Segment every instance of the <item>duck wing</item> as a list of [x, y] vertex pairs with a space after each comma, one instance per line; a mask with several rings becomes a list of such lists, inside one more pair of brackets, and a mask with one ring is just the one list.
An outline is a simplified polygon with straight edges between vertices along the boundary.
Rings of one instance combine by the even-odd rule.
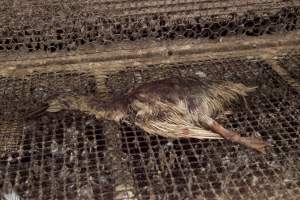
[[186, 100], [184, 97], [184, 90], [174, 90], [174, 85], [167, 83], [157, 84], [157, 81], [155, 84], [139, 88], [131, 97], [131, 102], [129, 108], [130, 109], [129, 113], [134, 116], [133, 122], [139, 127], [149, 133], [173, 138], [190, 137], [201, 139], [223, 139], [220, 135], [212, 132], [200, 126], [196, 126], [193, 122], [193, 118], [190, 114]]

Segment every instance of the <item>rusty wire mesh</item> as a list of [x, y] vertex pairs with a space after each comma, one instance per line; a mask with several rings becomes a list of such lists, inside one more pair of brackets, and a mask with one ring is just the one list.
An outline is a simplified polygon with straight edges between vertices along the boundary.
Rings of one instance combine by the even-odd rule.
[[[230, 106], [231, 114], [218, 117], [222, 124], [245, 135], [260, 135], [273, 145], [266, 155], [259, 154], [241, 146], [225, 141], [186, 139], [175, 140], [156, 136], [151, 136], [137, 128], [123, 124], [109, 129], [111, 122], [98, 121], [92, 116], [75, 111], [67, 111], [54, 114], [47, 114], [39, 119], [27, 122], [21, 119], [26, 110], [42, 103], [45, 97], [56, 92], [72, 91], [85, 94], [92, 94], [95, 89], [92, 76], [84, 73], [60, 71], [54, 74], [36, 74], [19, 80], [2, 77], [2, 88], [6, 88], [11, 95], [1, 94], [1, 119], [14, 119], [22, 128], [11, 149], [2, 153], [0, 161], [0, 184], [3, 196], [7, 195], [6, 190], [10, 187], [22, 199], [148, 199], [282, 199], [300, 199], [300, 164], [299, 160], [300, 152], [300, 109], [299, 94], [278, 76], [264, 60], [234, 58], [208, 61], [190, 62], [147, 66], [142, 68], [130, 68], [107, 76], [106, 85], [111, 91], [118, 93], [148, 81], [174, 75], [196, 74], [210, 78], [226, 79], [258, 86], [258, 91], [247, 97], [247, 105], [240, 103]], [[18, 101], [19, 91], [27, 101]], [[85, 82], [78, 83], [79, 77], [84, 77]]]
[[[5, 56], [14, 53], [20, 54], [31, 52], [44, 52], [39, 56], [50, 56], [50, 52], [67, 52], [75, 50], [84, 45], [91, 48], [104, 46], [100, 51], [109, 51], [105, 46], [121, 42], [129, 42], [145, 40], [156, 40], [154, 41], [181, 39], [196, 39], [205, 38], [214, 39], [227, 36], [255, 36], [298, 30], [300, 26], [299, 0], [266, 0], [262, 1], [254, 0], [241, 1], [229, 0], [225, 1], [215, 0], [182, 0], [170, 1], [166, 0], [142, 1], [116, 1], [112, 0], [98, 1], [91, 0], [59, 1], [40, 0], [19, 2], [2, 0], [0, 10], [0, 51], [1, 59], [9, 59]], [[119, 48], [126, 48], [128, 45], [123, 45]]]

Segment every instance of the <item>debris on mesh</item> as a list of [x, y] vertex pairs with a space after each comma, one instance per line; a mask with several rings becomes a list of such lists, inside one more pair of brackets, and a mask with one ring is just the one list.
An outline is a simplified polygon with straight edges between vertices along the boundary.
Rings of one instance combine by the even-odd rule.
[[19, 151], [8, 154], [6, 158], [2, 157], [0, 165], [1, 173], [1, 185], [12, 184], [16, 194], [25, 199], [111, 199], [113, 179], [112, 169], [105, 160], [107, 149], [105, 141], [101, 122], [87, 123], [94, 118], [76, 113], [59, 113], [61, 114], [45, 116], [40, 120], [34, 123], [31, 129], [27, 129], [23, 133]]
[[[136, 127], [125, 124], [108, 131], [104, 128], [109, 122], [96, 120], [94, 116], [89, 116], [78, 111], [63, 111], [56, 113], [49, 113], [34, 121], [25, 122], [17, 150], [8, 152], [0, 158], [0, 179], [1, 195], [15, 195], [22, 199], [100, 199], [104, 200], [117, 199], [123, 200], [184, 199], [256, 199], [292, 200], [300, 198], [300, 164], [299, 160], [300, 152], [300, 109], [299, 94], [274, 72], [270, 66], [262, 60], [233, 58], [218, 60], [152, 65], [137, 69], [131, 68], [109, 75], [105, 85], [112, 91], [120, 94], [128, 89], [149, 81], [172, 76], [184, 76], [197, 73], [204, 78], [230, 80], [250, 85], [258, 85], [258, 90], [247, 98], [247, 106], [243, 103], [233, 105], [227, 114], [218, 118], [223, 125], [244, 135], [257, 134], [273, 145], [266, 155], [259, 154], [251, 150], [224, 140], [171, 139], [148, 134]], [[56, 91], [62, 91], [67, 79], [75, 92], [84, 92], [85, 84], [71, 84], [79, 80], [78, 75], [72, 79], [63, 75], [55, 81]], [[1, 111], [9, 108], [14, 102], [20, 110], [28, 105], [14, 100], [13, 95], [9, 100], [9, 104], [1, 98]], [[48, 79], [32, 79], [28, 78], [26, 84], [33, 85], [49, 84]], [[33, 98], [28, 104], [40, 96], [35, 96], [24, 86], [23, 96]], [[10, 79], [8, 86], [21, 87], [19, 81]], [[12, 194], [5, 193], [5, 188], [11, 184]], [[45, 93], [52, 92], [49, 87], [45, 87]], [[47, 77], [46, 73], [41, 77]]]
[[150, 39], [158, 41], [163, 40], [208, 38], [213, 39], [235, 35], [258, 36], [268, 34], [299, 30], [299, 1], [274, 1], [229, 1], [225, 3], [221, 1], [209, 1], [201, 2], [194, 0], [189, 1], [179, 0], [175, 2], [164, 0], [135, 2], [125, 1], [120, 2], [114, 1], [71, 1], [67, 0], [58, 4], [51, 1], [24, 2], [17, 5], [3, 2], [0, 20], [0, 53], [15, 52], [32, 52], [41, 51], [45, 52], [72, 51], [83, 45], [89, 44], [100, 45], [116, 44], [122, 41], [129, 42]]

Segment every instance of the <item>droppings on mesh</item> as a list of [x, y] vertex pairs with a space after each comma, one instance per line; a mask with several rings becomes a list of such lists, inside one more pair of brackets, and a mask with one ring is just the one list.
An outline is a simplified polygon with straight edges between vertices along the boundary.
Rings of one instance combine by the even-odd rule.
[[44, 117], [39, 121], [32, 124], [30, 128], [25, 129], [23, 134], [19, 150], [1, 158], [1, 186], [9, 182], [14, 186], [15, 190], [22, 198], [31, 199], [51, 199], [55, 198], [62, 199], [73, 199], [77, 197], [84, 199], [111, 199], [113, 179], [111, 167], [104, 161], [107, 151], [101, 122], [97, 121], [92, 117], [72, 112], [51, 114]]

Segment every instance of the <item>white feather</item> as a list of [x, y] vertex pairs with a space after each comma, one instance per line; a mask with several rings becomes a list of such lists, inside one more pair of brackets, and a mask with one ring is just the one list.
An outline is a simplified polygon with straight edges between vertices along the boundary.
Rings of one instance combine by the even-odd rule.
[[4, 193], [4, 194], [3, 197], [4, 195], [4, 200], [20, 200], [21, 199], [19, 195], [13, 190], [10, 190], [12, 191], [8, 193]]

